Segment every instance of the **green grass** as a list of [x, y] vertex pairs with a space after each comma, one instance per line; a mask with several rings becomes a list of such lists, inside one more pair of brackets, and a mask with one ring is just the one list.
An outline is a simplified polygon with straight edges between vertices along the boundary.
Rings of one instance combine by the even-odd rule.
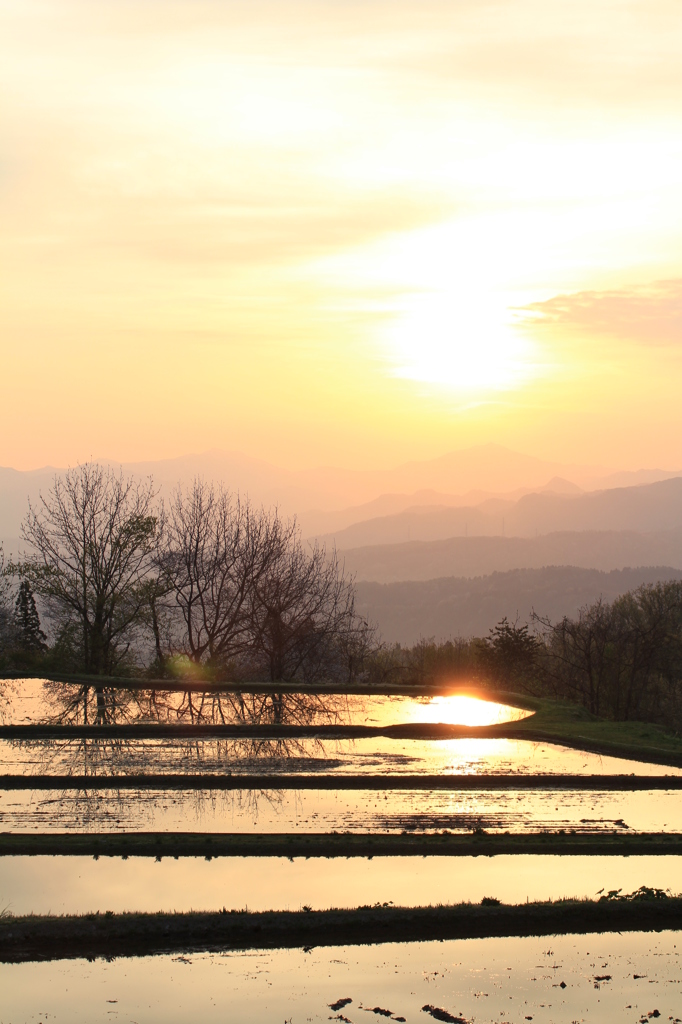
[[663, 757], [662, 763], [682, 763], [682, 737], [653, 724], [638, 722], [616, 722], [595, 716], [585, 709], [569, 703], [532, 698], [509, 694], [507, 702], [535, 711], [532, 716], [510, 725], [508, 734], [524, 738], [540, 733], [548, 740], [602, 753], [657, 762]]

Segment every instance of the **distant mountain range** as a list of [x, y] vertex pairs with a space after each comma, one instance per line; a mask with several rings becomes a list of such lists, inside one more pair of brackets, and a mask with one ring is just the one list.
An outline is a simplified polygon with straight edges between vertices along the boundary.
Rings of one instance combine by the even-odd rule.
[[[356, 470], [329, 466], [301, 469], [287, 469], [235, 452], [212, 451], [173, 459], [124, 464], [124, 470], [144, 477], [151, 475], [164, 494], [179, 481], [187, 483], [196, 475], [222, 482], [232, 490], [247, 494], [256, 504], [276, 505], [288, 515], [297, 514], [306, 536], [330, 533], [371, 518], [396, 514], [415, 506], [476, 506], [487, 500], [515, 502], [525, 494], [549, 487], [553, 494], [638, 485], [675, 476], [675, 472], [656, 468], [615, 474], [605, 467], [574, 465], [540, 459], [512, 451], [504, 446], [491, 444], [455, 451], [434, 459], [408, 462], [397, 466]], [[46, 491], [58, 469], [47, 467], [28, 472], [0, 468], [0, 539], [17, 537], [28, 497], [36, 500], [40, 490]], [[492, 509], [482, 510], [494, 516]]]
[[345, 566], [359, 580], [386, 583], [415, 580], [424, 581], [447, 576], [473, 577], [516, 569], [552, 566], [570, 566], [608, 571], [634, 566], [661, 565], [682, 569], [682, 528], [677, 530], [646, 534], [629, 531], [594, 531], [554, 533], [534, 538], [484, 537], [459, 537], [430, 542], [415, 542], [369, 546], [341, 551]]
[[478, 504], [461, 507], [446, 507], [442, 505], [410, 507], [391, 515], [379, 516], [354, 523], [322, 538], [326, 543], [335, 543], [340, 550], [380, 544], [395, 544], [408, 541], [431, 541], [457, 537], [532, 537], [556, 532], [602, 530], [649, 532], [673, 530], [682, 527], [682, 476], [645, 485], [583, 493], [578, 491], [559, 493], [548, 488], [521, 496], [518, 500], [486, 499]]
[[376, 624], [386, 642], [410, 645], [423, 638], [447, 639], [451, 637], [485, 636], [505, 615], [510, 621], [529, 622], [532, 610], [555, 621], [566, 615], [573, 616], [583, 606], [602, 598], [609, 602], [621, 594], [642, 584], [682, 578], [682, 570], [669, 567], [630, 569], [608, 572], [568, 567], [549, 567], [540, 569], [520, 569], [469, 579], [448, 577], [421, 582], [383, 584], [364, 582], [357, 586], [357, 607], [361, 613]]
[[[339, 549], [346, 567], [358, 580], [358, 608], [378, 623], [386, 639], [410, 644], [421, 636], [482, 635], [504, 616], [526, 620], [533, 608], [556, 619], [603, 595], [607, 600], [643, 582], [682, 577], [682, 474], [656, 469], [614, 475], [600, 468], [562, 465], [528, 457], [491, 444], [453, 453], [441, 458], [373, 471], [336, 469], [287, 470], [234, 453], [212, 452], [170, 460], [124, 465], [124, 472], [153, 477], [162, 495], [197, 476], [221, 482], [260, 504], [279, 507], [285, 515], [298, 514], [305, 536], [319, 536]], [[35, 503], [49, 488], [57, 471], [49, 467], [27, 473], [0, 468], [0, 537], [7, 553], [18, 551], [20, 526], [29, 498]], [[632, 566], [665, 567], [637, 569]]]
[[[452, 494], [426, 489], [409, 494], [386, 493], [367, 503], [335, 511], [308, 511], [301, 516], [308, 535], [322, 535], [333, 536], [350, 526], [383, 517], [397, 516], [401, 513], [431, 509], [435, 511], [453, 508], [477, 508], [486, 504], [492, 507], [499, 502], [502, 507], [511, 506], [523, 496], [533, 492], [533, 488], [523, 487], [510, 492], [495, 493], [490, 491], [475, 490], [462, 494]], [[549, 492], [561, 494], [578, 494], [585, 493], [578, 486], [560, 477], [553, 477], [546, 485], [535, 489], [540, 493]]]
[[[315, 470], [284, 470], [245, 456], [216, 452], [153, 463], [126, 464], [123, 471], [153, 477], [162, 494], [167, 494], [178, 481], [188, 484], [195, 475], [218, 481], [264, 505], [277, 505], [286, 514], [299, 513], [306, 536], [326, 528], [325, 541], [336, 544], [356, 580], [382, 583], [435, 580], [446, 576], [468, 578], [523, 569], [563, 566], [610, 572], [632, 566], [665, 566], [682, 570], [682, 477], [659, 469], [615, 476], [587, 467], [569, 467], [524, 456], [493, 445], [455, 452], [442, 458], [371, 473], [323, 468]], [[20, 524], [26, 512], [28, 498], [35, 502], [49, 489], [56, 471], [49, 467], [32, 473], [0, 468], [0, 537], [7, 553], [18, 553]], [[600, 490], [584, 491], [599, 482]], [[469, 614], [479, 615], [473, 603]]]

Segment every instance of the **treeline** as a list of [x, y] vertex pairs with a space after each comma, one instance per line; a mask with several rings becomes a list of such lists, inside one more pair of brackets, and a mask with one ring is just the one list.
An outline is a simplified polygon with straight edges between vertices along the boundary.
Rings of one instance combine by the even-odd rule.
[[594, 714], [620, 721], [635, 720], [655, 722], [678, 730], [682, 728], [682, 582], [673, 581], [641, 587], [620, 597], [611, 604], [599, 601], [581, 610], [576, 619], [566, 617], [556, 624], [537, 616], [536, 623], [539, 633], [529, 684], [538, 693], [577, 702]]
[[[144, 672], [153, 677], [177, 676], [306, 682], [323, 680], [351, 683], [357, 679], [376, 644], [374, 632], [355, 612], [354, 588], [333, 551], [304, 543], [295, 521], [251, 504], [199, 479], [188, 490], [179, 486], [167, 502], [159, 501], [151, 480], [142, 482], [89, 463], [56, 478], [50, 492], [29, 509], [21, 530], [27, 554], [2, 566], [3, 592], [0, 596], [0, 635], [4, 668], [125, 676]], [[46, 624], [41, 626], [38, 604]]]
[[568, 701], [582, 706], [595, 715], [619, 721], [651, 721], [682, 732], [682, 582], [676, 581], [641, 586], [609, 604], [600, 600], [580, 610], [576, 618], [564, 617], [558, 623], [534, 614], [532, 628], [502, 620], [487, 637], [438, 643], [427, 639], [409, 648], [396, 646], [378, 651], [371, 663], [371, 674], [375, 681], [398, 681], [415, 684], [475, 681], [481, 686]]

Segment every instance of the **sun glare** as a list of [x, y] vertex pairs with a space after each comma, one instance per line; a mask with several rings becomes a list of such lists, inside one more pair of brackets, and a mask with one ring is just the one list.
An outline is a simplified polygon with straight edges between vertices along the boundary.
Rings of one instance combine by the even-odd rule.
[[434, 697], [428, 704], [415, 703], [411, 707], [414, 722], [428, 724], [447, 724], [469, 726], [485, 726], [520, 720], [529, 716], [533, 712], [460, 694]]
[[395, 364], [393, 375], [442, 387], [452, 391], [470, 392], [503, 391], [519, 386], [536, 375], [532, 344], [515, 331], [509, 323], [506, 309], [495, 308], [490, 296], [476, 295], [454, 296], [429, 293], [416, 296], [406, 302], [404, 312], [396, 317], [387, 332], [390, 352]]
[[323, 287], [353, 289], [356, 294], [384, 295], [373, 311], [380, 314], [371, 333], [391, 376], [429, 385], [470, 399], [496, 392], [512, 390], [553, 372], [547, 354], [519, 320], [516, 309], [527, 303], [528, 290], [523, 277], [536, 274], [539, 254], [546, 249], [543, 224], [534, 224], [531, 231], [510, 214], [496, 221], [488, 215], [471, 215], [454, 221], [449, 217], [424, 228], [397, 232], [390, 237], [317, 262], [315, 271]]

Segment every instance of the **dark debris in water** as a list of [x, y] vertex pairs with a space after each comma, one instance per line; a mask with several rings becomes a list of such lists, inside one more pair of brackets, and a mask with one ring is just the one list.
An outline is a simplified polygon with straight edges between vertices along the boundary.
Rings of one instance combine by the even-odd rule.
[[352, 998], [348, 997], [337, 999], [333, 1004], [329, 1004], [329, 1008], [336, 1012], [340, 1010], [344, 1007], [352, 1003]]
[[446, 1010], [429, 1004], [422, 1006], [422, 1011], [430, 1014], [433, 1018], [446, 1024], [469, 1024], [471, 1023], [461, 1016], [456, 1016], [450, 1013]]

